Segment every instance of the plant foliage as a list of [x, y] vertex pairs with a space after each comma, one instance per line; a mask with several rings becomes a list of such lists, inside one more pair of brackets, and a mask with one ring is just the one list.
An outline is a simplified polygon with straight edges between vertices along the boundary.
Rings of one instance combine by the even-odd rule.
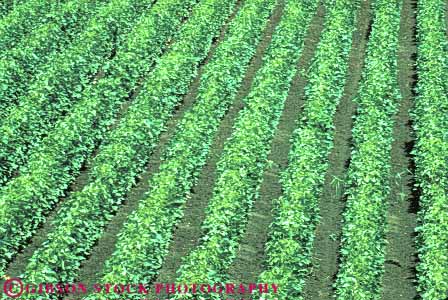
[[379, 0], [374, 2], [374, 19], [367, 52], [360, 89], [356, 99], [358, 107], [354, 126], [352, 133], [354, 146], [352, 150], [352, 156], [348, 174], [348, 189], [346, 193], [346, 206], [343, 218], [343, 225], [340, 252], [340, 263], [335, 286], [338, 300], [372, 300], [381, 298], [381, 281], [384, 270], [387, 215], [390, 175], [391, 168], [390, 161], [393, 138], [393, 117], [397, 111], [401, 96], [398, 88], [397, 77], [398, 71], [397, 66], [398, 36], [400, 29], [400, 22], [401, 0]]
[[445, 2], [440, 0], [431, 1], [419, 0], [417, 10], [418, 49], [417, 56], [417, 66], [418, 76], [416, 104], [413, 112], [414, 128], [416, 135], [416, 142], [414, 152], [416, 171], [416, 180], [420, 195], [420, 211], [418, 215], [419, 226], [417, 227], [418, 239], [417, 243], [419, 262], [417, 266], [418, 289], [423, 300], [445, 300], [448, 296], [448, 80], [448, 45], [445, 34], [447, 29], [444, 17]]
[[269, 239], [266, 246], [266, 270], [259, 276], [259, 282], [273, 282], [280, 285], [279, 294], [262, 296], [283, 299], [304, 299], [301, 295], [305, 280], [310, 268], [315, 231], [319, 217], [319, 211], [318, 207], [328, 163], [328, 156], [332, 148], [333, 138], [333, 119], [336, 109], [343, 94], [348, 63], [352, 40], [352, 33], [355, 28], [355, 16], [360, 4], [360, 1], [344, 0], [331, 0], [326, 2], [328, 12], [324, 28], [308, 77], [308, 83], [306, 87], [306, 101], [303, 115], [293, 136], [293, 145], [290, 151], [288, 168], [283, 172], [281, 182], [284, 191], [282, 197], [274, 200], [273, 210], [274, 220], [270, 227]]
[[225, 145], [223, 153], [218, 163], [218, 174], [212, 197], [206, 209], [206, 219], [202, 225], [203, 235], [200, 239], [199, 245], [185, 259], [179, 270], [178, 282], [198, 282], [216, 283], [226, 281], [225, 271], [234, 258], [253, 202], [257, 197], [267, 160], [270, 144], [280, 118], [284, 103], [287, 97], [292, 79], [297, 71], [296, 65], [302, 51], [305, 35], [317, 6], [317, 1], [312, 0], [306, 1], [287, 1], [283, 16], [275, 31], [271, 44], [263, 60], [263, 65], [257, 73], [250, 93], [245, 100], [246, 107], [241, 111], [235, 123], [233, 133]]

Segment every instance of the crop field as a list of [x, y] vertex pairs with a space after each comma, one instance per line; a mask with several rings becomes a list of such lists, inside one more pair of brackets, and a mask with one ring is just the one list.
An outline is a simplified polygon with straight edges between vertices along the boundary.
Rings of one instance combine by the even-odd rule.
[[[448, 300], [448, 0], [0, 0], [0, 299], [147, 299], [408, 300]], [[201, 290], [171, 291], [169, 283], [225, 287], [225, 293]]]

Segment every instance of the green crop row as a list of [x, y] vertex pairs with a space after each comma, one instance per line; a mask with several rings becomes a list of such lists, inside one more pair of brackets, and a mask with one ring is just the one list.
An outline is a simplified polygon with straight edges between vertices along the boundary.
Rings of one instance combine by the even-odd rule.
[[[0, 194], [0, 222], [2, 229], [1, 238], [9, 243], [0, 247], [1, 258], [6, 257], [16, 253], [18, 247], [31, 236], [37, 226], [43, 222], [43, 217], [51, 208], [79, 172], [81, 166], [97, 143], [105, 137], [107, 129], [116, 116], [120, 106], [137, 85], [139, 78], [145, 75], [150, 69], [181, 25], [183, 18], [187, 17], [196, 0], [160, 0], [150, 12], [129, 35], [129, 39], [112, 64], [110, 74], [85, 90], [81, 99], [75, 106], [70, 114], [56, 125], [55, 129], [51, 131], [31, 157], [22, 174], [8, 183]], [[8, 260], [2, 260], [0, 265], [2, 272]], [[15, 210], [21, 211], [16, 215]]]
[[[4, 50], [16, 46], [20, 40], [30, 33], [33, 29], [53, 20], [58, 14], [58, 12], [67, 0], [56, 0], [52, 1], [42, 0], [2, 0], [0, 4], [0, 49]], [[1, 53], [0, 56], [4, 56]]]
[[52, 21], [37, 28], [14, 47], [3, 51], [0, 57], [0, 99], [0, 119], [6, 118], [8, 112], [17, 104], [19, 95], [24, 95], [34, 75], [43, 71], [43, 67], [47, 62], [51, 61], [53, 57], [67, 47], [80, 33], [84, 28], [90, 18], [95, 15], [98, 7], [101, 7], [105, 0], [99, 1], [81, 0], [83, 1], [74, 0], [63, 4], [56, 14], [55, 13]]
[[[119, 239], [112, 257], [107, 261], [104, 271], [103, 282], [150, 282], [154, 280], [167, 252], [172, 235], [173, 227], [183, 215], [183, 207], [206, 159], [210, 146], [219, 127], [220, 121], [233, 101], [242, 81], [251, 58], [255, 53], [255, 49], [275, 2], [271, 0], [247, 0], [230, 25], [224, 41], [220, 44], [211, 60], [207, 65], [201, 79], [196, 102], [193, 108], [186, 113], [177, 128], [175, 134], [163, 156], [162, 163], [157, 174], [150, 181], [150, 190], [145, 198], [140, 202], [137, 210], [130, 215], [119, 235]], [[94, 294], [94, 299], [98, 299], [98, 295]], [[110, 295], [105, 296], [110, 300]]]
[[97, 72], [102, 68], [106, 73], [110, 62], [109, 57], [123, 45], [127, 35], [151, 6], [154, 0], [113, 0], [99, 12], [76, 42], [55, 58], [43, 74], [39, 74], [36, 79], [29, 87], [28, 93], [20, 98], [18, 106], [13, 108], [5, 120], [0, 120], [0, 184], [8, 180], [20, 166], [24, 164], [28, 158], [30, 152], [53, 127], [56, 121], [71, 110], [73, 104], [81, 98], [83, 90], [89, 85]]
[[2, 18], [12, 11], [17, 6], [24, 2], [26, 0], [5, 0], [0, 3], [0, 19]]
[[160, 135], [176, 106], [188, 92], [190, 84], [196, 75], [201, 61], [205, 59], [211, 47], [213, 39], [219, 35], [222, 26], [234, 7], [236, 1], [220, 0], [208, 0], [201, 2], [179, 34], [179, 38], [169, 51], [160, 59], [154, 71], [148, 75], [144, 86], [117, 127], [105, 139], [92, 163], [92, 168], [86, 185], [81, 191], [74, 193], [63, 204], [52, 224], [54, 229], [48, 234], [46, 242], [36, 251], [27, 266], [25, 277], [28, 282], [73, 282], [80, 264], [90, 252], [95, 242], [102, 235], [102, 229], [116, 211], [135, 182], [137, 175], [143, 171], [153, 149], [158, 141]]
[[417, 228], [418, 238], [417, 242], [419, 262], [417, 266], [418, 288], [423, 300], [445, 300], [448, 296], [448, 87], [448, 44], [445, 36], [447, 25], [444, 18], [444, 11], [445, 1], [439, 0], [432, 1], [424, 0], [419, 0], [417, 10], [418, 49], [417, 56], [417, 67], [418, 75], [416, 104], [412, 114], [416, 136], [416, 144], [413, 153], [415, 158], [416, 172], [416, 183], [420, 193], [420, 211], [418, 215], [419, 226]]
[[346, 194], [347, 199], [343, 219], [343, 224], [340, 254], [341, 259], [335, 285], [338, 300], [368, 300], [381, 299], [382, 274], [384, 273], [386, 219], [388, 204], [390, 174], [391, 170], [390, 157], [394, 122], [393, 118], [398, 108], [400, 96], [397, 80], [397, 70], [398, 37], [400, 29], [400, 22], [401, 0], [377, 0], [374, 4], [375, 15], [367, 51], [360, 89], [356, 99], [358, 105], [356, 119], [352, 133], [354, 144], [350, 166], [348, 172], [348, 188]]
[[246, 106], [240, 113], [234, 126], [234, 131], [225, 145], [223, 153], [217, 165], [218, 173], [213, 195], [206, 210], [206, 219], [202, 225], [203, 233], [198, 246], [186, 257], [182, 266], [178, 271], [180, 275], [177, 281], [182, 282], [215, 283], [226, 281], [226, 271], [236, 254], [241, 236], [247, 221], [249, 211], [257, 196], [266, 164], [271, 142], [286, 100], [292, 79], [297, 71], [296, 65], [302, 52], [305, 35], [317, 6], [317, 1], [311, 0], [287, 1], [283, 16], [275, 31], [272, 42], [263, 60], [263, 65], [257, 73], [250, 93], [245, 100]]
[[275, 200], [273, 212], [274, 220], [270, 227], [269, 239], [266, 245], [266, 269], [260, 276], [259, 282], [274, 282], [280, 286], [279, 294], [270, 296], [281, 299], [302, 299], [301, 294], [306, 276], [309, 274], [315, 230], [319, 219], [319, 200], [321, 195], [328, 163], [328, 156], [333, 146], [333, 118], [344, 91], [345, 81], [352, 40], [352, 36], [355, 25], [356, 14], [359, 8], [360, 1], [344, 0], [329, 0], [325, 2], [328, 9], [324, 29], [309, 72], [306, 90], [306, 102], [303, 114], [294, 133], [293, 142], [289, 155], [289, 161], [288, 168], [283, 172], [281, 180], [284, 193], [280, 198]]

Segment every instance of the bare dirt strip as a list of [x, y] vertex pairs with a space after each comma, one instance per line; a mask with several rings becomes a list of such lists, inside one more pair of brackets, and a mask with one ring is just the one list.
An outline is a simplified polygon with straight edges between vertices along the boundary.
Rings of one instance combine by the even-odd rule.
[[88, 174], [90, 169], [90, 165], [86, 162], [83, 166], [80, 173], [74, 181], [70, 186], [67, 192], [65, 197], [61, 198], [59, 202], [55, 207], [52, 212], [48, 215], [45, 223], [41, 226], [38, 229], [26, 247], [21, 251], [18, 254], [9, 265], [5, 273], [10, 277], [17, 277], [23, 273], [28, 262], [35, 250], [39, 248], [46, 239], [47, 237], [47, 233], [53, 230], [52, 222], [57, 212], [65, 201], [65, 199], [69, 198], [72, 193], [79, 191], [87, 184]]
[[[202, 73], [202, 66], [206, 64], [224, 35], [230, 22], [235, 16], [241, 5], [241, 1], [238, 1], [233, 12], [222, 29], [219, 37], [214, 40], [209, 54], [207, 58], [203, 63], [194, 82], [192, 83], [189, 94], [184, 97], [183, 101], [178, 107], [173, 115], [173, 118], [168, 122], [167, 129], [160, 137], [160, 142], [150, 159], [146, 172], [139, 177], [137, 185], [129, 194], [128, 198], [107, 227], [103, 236], [94, 248], [89, 258], [82, 264], [80, 272], [79, 281], [91, 285], [100, 279], [98, 273], [101, 272], [103, 264], [112, 252], [116, 241], [116, 236], [127, 216], [131, 212], [137, 207], [138, 202], [143, 196], [148, 189], [148, 179], [159, 166], [161, 153], [166, 146], [177, 122], [182, 117], [184, 112], [193, 105], [199, 83], [199, 78]], [[23, 273], [28, 262], [36, 249], [38, 249], [47, 238], [47, 233], [53, 230], [51, 223], [57, 212], [64, 201], [73, 193], [81, 190], [87, 183], [91, 166], [91, 162], [96, 155], [98, 150], [98, 145], [95, 151], [88, 160], [84, 164], [80, 173], [66, 192], [66, 196], [62, 198], [58, 204], [48, 216], [45, 224], [39, 228], [24, 250], [20, 252], [8, 267], [6, 274], [11, 277], [16, 277]], [[131, 93], [128, 100], [124, 102], [121, 110], [116, 120], [109, 130], [112, 130], [116, 126], [131, 104], [133, 99], [138, 95], [139, 87], [137, 90]], [[174, 42], [170, 41], [169, 45]]]
[[388, 241], [385, 270], [383, 282], [383, 299], [387, 300], [404, 299], [414, 299], [417, 295], [415, 284], [416, 249], [415, 244], [415, 234], [414, 230], [417, 224], [416, 214], [418, 210], [418, 195], [413, 190], [414, 184], [413, 180], [414, 166], [410, 152], [413, 146], [411, 123], [409, 112], [413, 105], [414, 89], [416, 78], [415, 62], [416, 54], [415, 28], [416, 24], [416, 0], [404, 0], [401, 14], [401, 25], [399, 37], [398, 64], [398, 80], [402, 96], [399, 111], [395, 118], [394, 135], [394, 142], [392, 146], [391, 158], [392, 170], [390, 204], [388, 212], [388, 226], [387, 241]]
[[318, 8], [316, 14], [312, 20], [311, 24], [304, 42], [304, 49], [297, 65], [298, 71], [292, 83], [289, 94], [285, 102], [285, 106], [272, 142], [271, 151], [268, 158], [272, 163], [264, 172], [263, 180], [260, 190], [260, 196], [255, 202], [251, 212], [249, 214], [249, 218], [246, 230], [241, 240], [240, 246], [235, 259], [229, 270], [229, 276], [232, 282], [247, 284], [253, 282], [257, 282], [258, 277], [264, 268], [263, 264], [265, 259], [264, 252], [265, 245], [268, 237], [268, 227], [273, 219], [272, 212], [272, 200], [278, 198], [282, 193], [282, 188], [280, 182], [280, 172], [287, 167], [288, 159], [288, 154], [291, 145], [290, 139], [295, 128], [296, 123], [301, 113], [304, 102], [304, 88], [307, 82], [306, 78], [306, 74], [311, 64], [313, 55], [317, 47], [324, 24], [325, 8], [322, 3]]
[[371, 1], [363, 1], [357, 17], [357, 28], [353, 34], [352, 46], [349, 58], [349, 65], [344, 93], [336, 112], [334, 119], [335, 130], [334, 135], [334, 146], [329, 156], [329, 166], [326, 176], [322, 195], [319, 204], [321, 220], [316, 230], [311, 274], [306, 282], [304, 290], [304, 298], [312, 300], [331, 299], [333, 294], [333, 283], [338, 267], [340, 234], [341, 236], [342, 215], [345, 205], [344, 193], [345, 189], [344, 184], [351, 154], [352, 138], [351, 133], [353, 122], [353, 117], [356, 112], [356, 105], [353, 101], [357, 93], [362, 73], [367, 42], [370, 34], [371, 22]]
[[[33, 254], [35, 250], [37, 250], [46, 239], [47, 233], [53, 230], [51, 223], [62, 205], [71, 195], [71, 194], [82, 190], [87, 185], [92, 162], [98, 153], [102, 141], [99, 141], [91, 155], [83, 164], [78, 175], [69, 186], [65, 193], [53, 210], [48, 214], [46, 222], [39, 228], [28, 244], [13, 260], [6, 271], [7, 276], [18, 276], [24, 272], [26, 265]], [[128, 97], [122, 104], [113, 122], [108, 129], [109, 132], [113, 130], [119, 124], [121, 119], [126, 113], [129, 107], [138, 94], [143, 84], [143, 79], [142, 77], [134, 91], [130, 91]], [[104, 73], [101, 69], [96, 75], [92, 83], [92, 84], [96, 84], [98, 80], [104, 77]], [[167, 43], [165, 48], [160, 55], [163, 55], [168, 50], [174, 41], [172, 38]], [[182, 25], [189, 19], [186, 16], [182, 21]], [[111, 56], [111, 60], [115, 55], [115, 48]], [[19, 176], [19, 171], [17, 171], [14, 177]]]
[[282, 16], [285, 3], [280, 0], [268, 22], [260, 42], [257, 47], [256, 52], [249, 65], [244, 79], [232, 106], [226, 114], [221, 123], [214, 141], [211, 146], [208, 158], [202, 170], [197, 183], [193, 188], [191, 198], [187, 200], [183, 218], [176, 227], [170, 249], [156, 282], [174, 282], [176, 278], [176, 270], [180, 267], [182, 260], [197, 244], [198, 239], [201, 235], [201, 225], [205, 217], [205, 209], [209, 200], [212, 196], [213, 192], [213, 188], [216, 178], [216, 167], [223, 150], [225, 142], [230, 136], [232, 131], [232, 127], [240, 111], [244, 106], [243, 99], [249, 94], [255, 74], [262, 65], [262, 58], [271, 41], [273, 33]]
[[[158, 170], [161, 163], [161, 157], [169, 142], [174, 133], [177, 124], [187, 110], [191, 108], [196, 98], [197, 92], [204, 67], [208, 62], [214, 53], [217, 46], [223, 39], [229, 24], [233, 19], [241, 6], [242, 2], [241, 0], [236, 3], [232, 13], [221, 30], [219, 37], [214, 40], [211, 48], [207, 57], [202, 64], [195, 79], [190, 86], [189, 92], [178, 106], [171, 119], [167, 122], [166, 130], [161, 134], [159, 142], [151, 156], [147, 165], [146, 171], [139, 176], [136, 185], [129, 193], [125, 201], [114, 217], [105, 228], [104, 233], [93, 249], [89, 258], [82, 263], [79, 276], [78, 281], [90, 286], [101, 281], [102, 270], [105, 262], [113, 253], [117, 239], [117, 235], [120, 231], [129, 214], [136, 209], [140, 200], [144, 198], [145, 194], [149, 189], [149, 180]], [[73, 296], [69, 299], [76, 299]]]

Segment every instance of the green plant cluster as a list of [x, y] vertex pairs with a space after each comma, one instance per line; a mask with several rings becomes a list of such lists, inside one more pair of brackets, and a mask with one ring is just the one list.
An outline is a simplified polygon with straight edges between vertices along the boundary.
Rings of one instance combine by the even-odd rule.
[[374, 20], [368, 46], [360, 89], [356, 99], [358, 107], [354, 126], [352, 133], [354, 146], [352, 150], [352, 157], [348, 172], [348, 188], [346, 192], [346, 207], [344, 211], [339, 270], [335, 284], [337, 299], [342, 300], [372, 300], [381, 298], [382, 277], [384, 270], [388, 198], [390, 190], [390, 161], [393, 136], [394, 115], [396, 114], [401, 96], [399, 92], [397, 80], [398, 71], [397, 66], [398, 44], [398, 37], [400, 29], [400, 22], [401, 0], [377, 0], [374, 4]]
[[0, 19], [5, 17], [9, 13], [14, 10], [15, 7], [18, 6], [26, 0], [5, 0], [0, 3]]
[[[20, 175], [9, 182], [0, 193], [0, 222], [2, 228], [1, 237], [7, 243], [0, 247], [1, 258], [7, 253], [12, 256], [17, 250], [44, 220], [44, 215], [50, 211], [68, 186], [79, 172], [80, 168], [92, 151], [95, 145], [104, 138], [122, 104], [131, 92], [138, 84], [139, 78], [143, 76], [148, 72], [167, 46], [167, 42], [175, 36], [183, 21], [189, 14], [196, 0], [160, 0], [130, 34], [127, 42], [114, 61], [109, 74], [101, 79], [94, 85], [89, 86], [83, 93], [82, 97], [67, 117], [61, 120], [42, 142], [33, 154]], [[0, 265], [2, 270], [8, 260], [3, 260]]]
[[284, 193], [280, 198], [273, 201], [273, 210], [274, 220], [270, 227], [269, 239], [266, 245], [266, 270], [259, 276], [259, 282], [274, 282], [280, 286], [279, 294], [262, 296], [283, 299], [304, 299], [301, 295], [305, 280], [310, 268], [315, 231], [319, 218], [319, 202], [328, 166], [328, 156], [333, 146], [333, 118], [340, 100], [343, 96], [353, 33], [360, 1], [344, 0], [330, 0], [325, 2], [328, 9], [324, 29], [309, 72], [307, 85], [305, 90], [306, 96], [306, 101], [302, 117], [299, 121], [292, 140], [293, 144], [289, 154], [289, 163], [281, 178]]
[[0, 4], [0, 49], [4, 50], [15, 46], [35, 28], [52, 21], [56, 18], [61, 8], [68, 0], [56, 0], [52, 1], [32, 0], [2, 0]]
[[77, 38], [84, 29], [89, 20], [106, 1], [74, 0], [63, 4], [54, 15], [53, 19], [49, 22], [42, 25], [37, 28], [19, 42], [16, 46], [1, 52], [0, 57], [0, 100], [0, 119], [5, 118], [10, 110], [17, 104], [20, 95], [25, 94], [34, 76], [40, 72], [44, 72], [47, 63], [53, 60], [57, 54], [61, 52], [71, 44], [73, 40]]
[[144, 169], [150, 155], [176, 106], [188, 92], [190, 84], [197, 74], [200, 63], [205, 59], [211, 47], [213, 39], [219, 36], [220, 30], [231, 13], [236, 1], [222, 0], [207, 0], [200, 3], [195, 9], [192, 16], [179, 33], [179, 39], [165, 55], [160, 58], [156, 67], [147, 77], [144, 86], [118, 125], [105, 139], [93, 161], [87, 184], [81, 191], [73, 193], [63, 204], [53, 222], [53, 230], [49, 233], [45, 242], [34, 254], [26, 268], [25, 280], [29, 282], [73, 282], [80, 264], [90, 252], [96, 240], [101, 236], [103, 228], [123, 201], [127, 193], [135, 183], [136, 178]]
[[415, 158], [416, 172], [416, 182], [420, 196], [420, 211], [418, 215], [419, 225], [416, 230], [418, 234], [417, 243], [419, 262], [417, 266], [418, 290], [422, 299], [427, 300], [445, 300], [448, 296], [448, 78], [448, 43], [445, 35], [447, 27], [444, 17], [445, 1], [437, 0], [432, 1], [424, 0], [419, 0], [417, 8], [417, 22], [418, 40], [417, 63], [418, 78], [416, 103], [412, 115], [416, 137], [416, 143], [413, 152]]
[[[150, 190], [144, 199], [140, 202], [137, 210], [130, 215], [119, 235], [119, 239], [112, 257], [106, 263], [103, 279], [104, 282], [150, 282], [154, 280], [167, 252], [172, 235], [173, 227], [183, 215], [183, 207], [206, 159], [211, 144], [225, 113], [233, 101], [242, 82], [251, 58], [253, 57], [269, 15], [275, 5], [275, 0], [247, 0], [230, 24], [224, 41], [219, 45], [211, 60], [206, 66], [202, 76], [195, 105], [185, 115], [177, 127], [173, 138], [164, 154], [159, 171], [150, 181]], [[93, 298], [98, 300], [98, 294]]]
[[14, 107], [5, 119], [0, 120], [0, 185], [9, 179], [19, 167], [23, 165], [29, 156], [30, 152], [54, 126], [56, 121], [69, 112], [74, 104], [81, 98], [82, 92], [93, 80], [99, 70], [107, 72], [112, 54], [121, 49], [128, 34], [152, 5], [155, 0], [113, 0], [100, 10], [77, 41], [55, 58], [41, 74], [30, 84], [28, 93], [20, 97], [18, 106]]
[[279, 120], [293, 78], [297, 71], [296, 65], [302, 52], [305, 35], [317, 6], [317, 1], [311, 0], [287, 1], [283, 16], [273, 35], [273, 39], [266, 54], [263, 59], [263, 65], [257, 73], [250, 93], [245, 100], [246, 107], [241, 111], [235, 123], [233, 133], [225, 145], [224, 150], [217, 167], [218, 173], [214, 191], [206, 210], [206, 219], [202, 225], [203, 235], [197, 248], [192, 251], [185, 259], [182, 266], [178, 271], [180, 275], [177, 281], [182, 282], [215, 283], [226, 281], [226, 271], [236, 254], [241, 236], [248, 219], [248, 215], [253, 203], [258, 196], [258, 192], [266, 165], [271, 142]]

